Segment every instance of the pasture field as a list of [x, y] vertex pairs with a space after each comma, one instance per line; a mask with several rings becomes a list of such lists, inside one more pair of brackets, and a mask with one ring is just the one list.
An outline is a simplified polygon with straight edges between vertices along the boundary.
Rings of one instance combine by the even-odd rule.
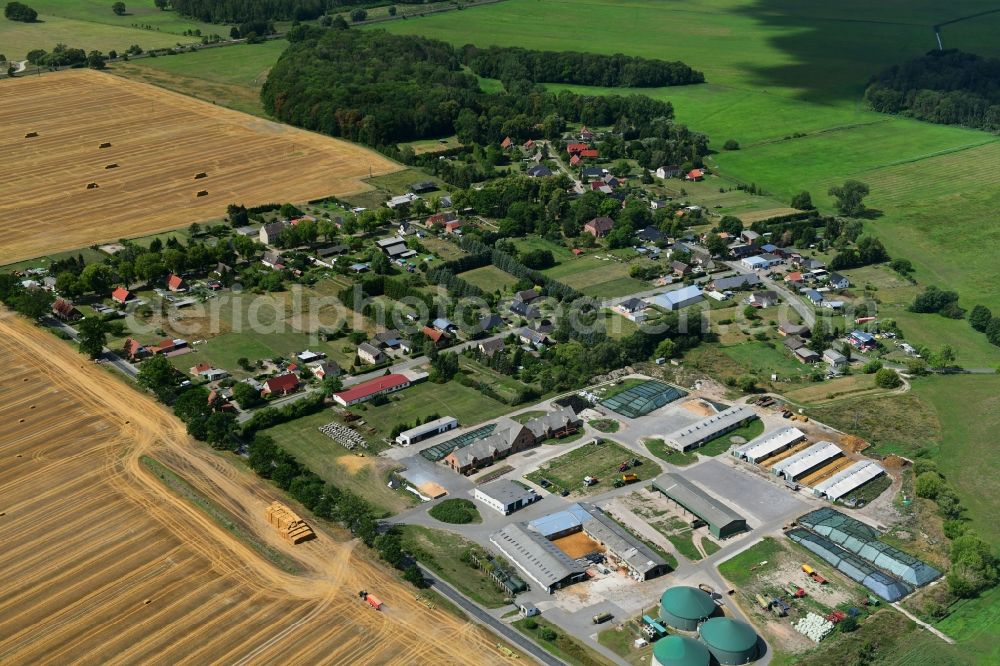
[[[886, 66], [917, 56], [936, 46], [931, 25], [994, 7], [982, 0], [960, 0], [945, 7], [929, 2], [868, 3], [861, 0], [805, 6], [792, 0], [710, 0], [695, 6], [675, 0], [634, 0], [624, 3], [607, 0], [511, 0], [461, 13], [448, 13], [380, 26], [394, 32], [414, 32], [459, 44], [508, 45], [557, 50], [579, 50], [681, 60], [705, 72], [708, 84], [636, 91], [673, 102], [679, 121], [708, 134], [717, 148], [730, 137], [740, 142], [742, 150], [714, 154], [709, 164], [726, 179], [756, 183], [782, 202], [801, 189], [810, 190], [821, 210], [832, 211], [828, 186], [853, 177], [871, 184], [870, 205], [885, 215], [867, 224], [893, 254], [913, 260], [919, 282], [956, 289], [967, 308], [979, 301], [1000, 310], [1000, 286], [989, 280], [993, 248], [1000, 242], [1000, 229], [982, 224], [1000, 204], [1000, 188], [996, 187], [1000, 147], [994, 136], [973, 130], [939, 126], [866, 111], [860, 97], [870, 76]], [[1000, 13], [944, 27], [944, 45], [994, 57], [1000, 54], [1000, 42], [991, 37], [1000, 31]], [[573, 31], [551, 30], [552, 23], [572, 14]], [[623, 90], [571, 87], [582, 92], [609, 93]], [[955, 341], [957, 346], [972, 339], [967, 333]]]
[[[265, 521], [265, 508], [279, 494], [273, 487], [189, 439], [182, 424], [165, 408], [19, 318], [5, 312], [0, 317], [0, 357], [6, 370], [0, 382], [0, 419], [5, 425], [0, 466], [0, 490], [5, 515], [0, 523], [0, 565], [9, 584], [0, 589], [0, 660], [6, 663], [210, 663], [291, 662], [368, 664], [453, 663], [513, 663], [496, 651], [496, 638], [440, 609], [432, 610], [415, 600], [414, 589], [363, 553], [364, 549], [311, 521], [318, 538], [294, 547], [285, 544]], [[147, 455], [174, 471], [232, 521], [293, 561], [303, 573], [295, 575], [279, 570], [201, 510], [175, 494], [139, 461]], [[356, 594], [360, 588], [377, 592], [386, 604], [383, 614], [364, 609]]]
[[[576, 256], [565, 246], [537, 237], [515, 239], [514, 242], [519, 252], [537, 249], [550, 250], [557, 263], [553, 267], [542, 270], [544, 274], [569, 286], [588, 296], [599, 298], [612, 298], [649, 289], [651, 284], [628, 276], [631, 265], [623, 259], [630, 255], [635, 258], [635, 253], [631, 249], [607, 251], [600, 248], [587, 249], [583, 255]], [[643, 264], [652, 263], [645, 260], [637, 260]]]
[[517, 282], [517, 279], [511, 275], [491, 265], [487, 265], [479, 268], [464, 272], [459, 275], [462, 279], [478, 287], [487, 293], [491, 293], [497, 290], [504, 293], [512, 289]]
[[121, 52], [134, 43], [145, 49], [171, 47], [179, 42], [183, 44], [200, 43], [200, 37], [182, 35], [187, 30], [200, 30], [202, 35], [219, 34], [228, 39], [229, 27], [205, 23], [182, 16], [176, 12], [156, 10], [153, 0], [129, 0], [126, 15], [118, 16], [112, 12], [110, 3], [99, 0], [38, 0], [27, 3], [39, 13], [38, 22], [29, 24], [5, 20], [0, 21], [0, 44], [5, 55], [12, 60], [21, 60], [33, 49], [51, 50], [59, 42], [88, 51], [97, 49], [105, 53], [113, 49]]
[[[220, 216], [229, 203], [259, 204], [280, 201], [302, 202], [328, 195], [341, 195], [368, 189], [360, 180], [371, 172], [385, 174], [400, 168], [384, 157], [359, 146], [252, 117], [143, 84], [89, 70], [69, 70], [48, 75], [7, 81], [4, 88], [11, 97], [0, 120], [0, 149], [6, 157], [7, 176], [0, 187], [0, 216], [19, 222], [9, 227], [0, 246], [0, 254], [12, 261], [131, 236], [142, 235]], [[208, 177], [194, 179], [202, 171]]]
[[287, 46], [288, 42], [282, 39], [251, 45], [242, 44], [201, 50], [191, 53], [110, 63], [108, 70], [115, 74], [193, 96], [202, 100], [259, 116], [266, 116], [260, 98], [260, 90], [270, 69]]

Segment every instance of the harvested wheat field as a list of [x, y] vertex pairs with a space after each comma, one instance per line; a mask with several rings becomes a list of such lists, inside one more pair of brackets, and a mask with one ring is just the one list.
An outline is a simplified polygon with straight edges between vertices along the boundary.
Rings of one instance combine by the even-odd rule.
[[[276, 498], [274, 489], [188, 438], [182, 425], [161, 406], [23, 320], [0, 311], [0, 423], [5, 424], [0, 453], [0, 664], [272, 663], [401, 664], [503, 663], [509, 659], [497, 651], [496, 640], [475, 625], [418, 603], [413, 590], [381, 566], [362, 558], [351, 543], [333, 536], [319, 525], [314, 539], [292, 547], [266, 524], [266, 507]], [[203, 495], [231, 514], [233, 521], [293, 561], [300, 574], [285, 573], [171, 491], [139, 461], [143, 453], [172, 467]], [[386, 603], [384, 612], [374, 611], [356, 597], [360, 588], [374, 592]]]
[[0, 257], [9, 262], [187, 225], [224, 216], [227, 204], [299, 203], [331, 195], [343, 195], [370, 189], [360, 179], [398, 171], [401, 167], [382, 156], [360, 146], [237, 112], [146, 84], [85, 68], [5, 81], [0, 91], [0, 151], [5, 157], [5, 176], [0, 183], [0, 217], [9, 221], [0, 244]]

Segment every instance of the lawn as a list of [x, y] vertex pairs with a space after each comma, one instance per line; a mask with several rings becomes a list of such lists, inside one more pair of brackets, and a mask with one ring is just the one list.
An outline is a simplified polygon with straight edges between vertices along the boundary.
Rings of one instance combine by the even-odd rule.
[[[109, 69], [114, 73], [180, 92], [217, 104], [255, 115], [265, 115], [260, 99], [260, 90], [270, 69], [289, 43], [282, 39], [253, 45], [236, 45], [202, 50], [192, 53], [114, 63]], [[217, 31], [224, 26], [214, 26]]]
[[464, 272], [459, 275], [462, 279], [478, 287], [488, 294], [497, 291], [501, 293], [512, 291], [513, 287], [517, 282], [516, 278], [502, 270], [491, 265], [487, 265], [479, 268]]
[[650, 662], [652, 651], [652, 645], [650, 644], [638, 649], [634, 647], [634, 639], [644, 637], [638, 627], [638, 620], [633, 620], [619, 626], [603, 630], [598, 635], [597, 639], [599, 643], [624, 659], [631, 665], [638, 666], [645, 666]]
[[511, 406], [497, 401], [455, 381], [442, 384], [423, 382], [389, 396], [388, 404], [377, 406], [365, 403], [352, 408], [384, 436], [388, 436], [395, 425], [401, 423], [411, 424], [433, 413], [456, 418], [462, 426], [472, 425], [495, 418], [513, 410]]
[[547, 651], [565, 662], [574, 666], [605, 666], [611, 664], [608, 660], [570, 635], [564, 630], [547, 620], [537, 616], [532, 618], [525, 618], [512, 623], [517, 630], [532, 638]]
[[698, 458], [696, 452], [685, 453], [668, 446], [662, 439], [647, 439], [642, 441], [651, 454], [662, 460], [675, 466], [686, 466], [697, 462]]
[[461, 561], [462, 554], [472, 548], [478, 548], [475, 544], [457, 535], [440, 530], [410, 525], [401, 526], [403, 537], [403, 549], [415, 555], [419, 561], [474, 601], [488, 608], [501, 608], [509, 603], [504, 593], [485, 572], [474, 566]]
[[744, 440], [749, 441], [757, 437], [763, 433], [764, 429], [764, 424], [758, 417], [746, 425], [712, 440], [695, 450], [699, 454], [712, 457], [720, 455], [726, 452], [733, 445], [731, 439], [734, 437], [742, 437]]
[[679, 532], [666, 535], [666, 537], [682, 556], [694, 562], [702, 559], [702, 556], [696, 547], [693, 540], [693, 536], [690, 530]]
[[328, 436], [320, 432], [318, 428], [335, 420], [333, 413], [327, 409], [318, 413], [310, 415], [264, 430], [262, 434], [271, 435], [280, 446], [329, 483], [359, 494], [379, 510], [387, 514], [394, 514], [415, 504], [415, 496], [403, 490], [395, 491], [387, 487], [387, 477], [393, 465], [389, 460], [371, 455], [360, 457], [349, 451]]
[[[649, 283], [629, 277], [629, 272], [632, 262], [625, 260], [636, 256], [633, 250], [619, 250], [609, 251], [598, 248], [587, 249], [583, 255], [574, 256], [566, 246], [538, 237], [515, 239], [514, 243], [519, 252], [537, 249], [550, 250], [558, 264], [542, 271], [547, 276], [562, 282], [586, 295], [601, 298], [612, 298], [650, 289]], [[634, 259], [641, 265], [652, 264], [648, 259]]]
[[735, 586], [745, 586], [756, 577], [756, 572], [760, 570], [760, 562], [773, 562], [776, 556], [785, 549], [773, 537], [766, 537], [758, 543], [721, 563], [718, 567], [720, 574]]
[[[620, 463], [636, 458], [634, 453], [615, 442], [608, 440], [589, 442], [546, 463], [539, 469], [525, 476], [530, 480], [537, 483], [544, 478], [561, 488], [567, 489], [579, 495], [590, 495], [605, 491], [612, 487], [615, 477], [621, 475], [618, 471]], [[631, 468], [629, 472], [637, 475], [640, 481], [651, 479], [661, 472], [659, 465], [646, 458], [638, 458], [644, 464]], [[590, 487], [586, 486], [583, 480], [585, 476], [597, 477], [598, 482]]]
[[458, 524], [481, 523], [482, 519], [474, 503], [467, 499], [455, 498], [450, 498], [442, 501], [432, 507], [428, 512], [430, 516], [442, 522], [452, 524]]

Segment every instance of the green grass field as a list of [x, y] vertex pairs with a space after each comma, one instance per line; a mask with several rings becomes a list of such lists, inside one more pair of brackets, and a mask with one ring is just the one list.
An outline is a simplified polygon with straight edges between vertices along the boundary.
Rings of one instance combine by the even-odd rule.
[[407, 525], [402, 527], [404, 549], [416, 555], [419, 561], [475, 601], [489, 608], [498, 608], [508, 604], [503, 592], [497, 587], [486, 573], [461, 561], [461, 554], [476, 545], [459, 536], [445, 531], [417, 526]]
[[335, 420], [331, 411], [325, 410], [263, 431], [264, 434], [271, 435], [279, 445], [328, 482], [356, 493], [387, 514], [394, 514], [415, 504], [417, 498], [409, 492], [390, 490], [386, 484], [386, 479], [391, 467], [390, 461], [370, 455], [363, 458], [357, 456], [317, 429]]
[[664, 461], [676, 466], [686, 466], [697, 462], [698, 458], [696, 453], [684, 453], [670, 447], [661, 439], [643, 439], [644, 444], [651, 454]]
[[513, 410], [511, 406], [501, 403], [455, 381], [442, 384], [424, 382], [392, 395], [388, 404], [377, 406], [364, 403], [355, 409], [371, 425], [387, 436], [396, 423], [412, 423], [432, 413], [453, 416], [463, 426], [476, 424], [499, 416]]
[[460, 277], [466, 281], [478, 287], [488, 294], [498, 290], [502, 293], [509, 292], [518, 280], [511, 275], [491, 265], [489, 265], [461, 273]]
[[259, 98], [260, 90], [270, 69], [288, 44], [283, 39], [252, 45], [233, 45], [177, 55], [113, 63], [108, 69], [114, 73], [193, 96], [203, 100], [255, 115], [265, 115]]
[[[611, 488], [615, 478], [621, 475], [618, 471], [620, 463], [636, 458], [634, 453], [615, 442], [606, 440], [601, 443], [590, 442], [546, 463], [539, 469], [526, 475], [528, 479], [537, 483], [544, 478], [558, 486], [580, 495], [590, 495], [605, 491]], [[648, 480], [659, 474], [661, 470], [659, 466], [647, 458], [640, 457], [642, 465], [629, 469], [629, 473], [637, 475], [640, 481]], [[598, 479], [597, 484], [586, 486], [583, 480], [585, 476], [592, 476]]]
[[155, 8], [153, 0], [131, 0], [126, 3], [128, 12], [123, 16], [116, 16], [111, 9], [111, 3], [100, 0], [33, 0], [27, 4], [39, 13], [38, 22], [28, 24], [0, 19], [0, 46], [7, 57], [13, 60], [21, 60], [31, 50], [40, 48], [49, 51], [59, 42], [89, 51], [95, 49], [105, 52], [115, 49], [121, 52], [132, 44], [138, 44], [144, 49], [169, 47], [178, 44], [200, 43], [200, 38], [182, 35], [186, 30], [200, 30], [202, 35], [219, 34], [228, 38], [229, 26], [214, 25], [187, 18], [173, 11], [161, 11]]
[[569, 634], [562, 628], [540, 617], [520, 619], [512, 624], [519, 631], [532, 638], [547, 651], [569, 664], [576, 666], [605, 666], [612, 663], [601, 655]]

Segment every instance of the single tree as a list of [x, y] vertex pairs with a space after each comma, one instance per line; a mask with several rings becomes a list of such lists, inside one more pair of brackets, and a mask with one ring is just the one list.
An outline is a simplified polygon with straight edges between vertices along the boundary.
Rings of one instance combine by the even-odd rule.
[[120, 0], [112, 4], [112, 11], [118, 16], [122, 16], [126, 14], [126, 8], [125, 3]]
[[91, 358], [96, 358], [100, 356], [106, 343], [106, 327], [104, 321], [95, 316], [86, 318], [81, 321], [78, 327], [79, 337], [79, 346], [81, 353], [88, 355]]
[[729, 139], [724, 143], [723, 149], [729, 151], [735, 151], [740, 149], [740, 144], [734, 139]]
[[811, 194], [807, 191], [803, 191], [793, 196], [791, 203], [791, 207], [801, 210], [811, 210], [815, 208], [811, 200]]
[[868, 185], [862, 182], [855, 180], [847, 180], [843, 185], [831, 187], [827, 193], [836, 199], [836, 205], [840, 213], [845, 216], [854, 217], [860, 216], [865, 210], [863, 200], [870, 192]]
[[350, 15], [352, 22], [362, 22], [366, 20], [367, 16], [367, 10], [358, 8], [352, 11]]
[[170, 0], [154, 0], [154, 6], [163, 11], [168, 8], [170, 4]]
[[875, 382], [878, 387], [889, 389], [896, 388], [902, 385], [902, 380], [896, 371], [890, 368], [881, 368], [875, 374]]
[[991, 311], [986, 307], [982, 305], [976, 305], [971, 311], [968, 318], [970, 324], [974, 330], [981, 332], [985, 332], [993, 317]]
[[37, 11], [22, 3], [14, 1], [10, 2], [6, 5], [4, 15], [9, 20], [29, 23], [37, 21]]

